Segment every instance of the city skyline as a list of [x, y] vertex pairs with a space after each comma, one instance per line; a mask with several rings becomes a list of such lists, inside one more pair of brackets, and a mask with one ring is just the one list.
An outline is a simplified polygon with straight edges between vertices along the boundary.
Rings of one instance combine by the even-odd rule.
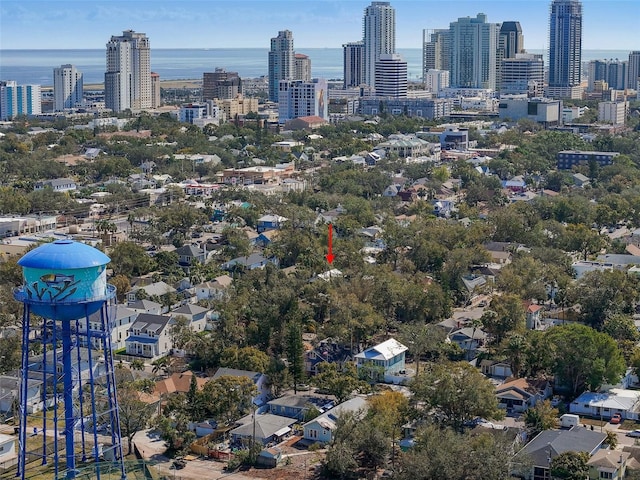
[[[97, 1], [65, 0], [56, 2], [35, 0], [4, 0], [0, 6], [0, 45], [2, 49], [43, 49], [104, 48], [106, 41], [115, 32], [130, 29], [143, 32], [153, 39], [154, 48], [253, 48], [267, 46], [275, 31], [292, 30], [296, 40], [296, 49], [313, 48], [338, 48], [359, 38], [362, 31], [362, 11], [371, 2], [350, 0], [341, 2], [332, 0], [292, 1], [270, 1], [239, 0], [234, 3], [202, 0], [177, 1], [173, 0]], [[421, 48], [423, 29], [446, 28], [459, 17], [474, 17], [479, 13], [486, 13], [489, 22], [520, 21], [525, 38], [525, 49], [548, 49], [549, 0], [517, 1], [457, 1], [454, 8], [442, 8], [442, 4], [433, 0], [397, 0], [390, 3], [396, 10], [396, 48]], [[637, 50], [639, 45], [634, 35], [636, 16], [628, 14], [637, 8], [633, 0], [583, 0], [583, 49]], [[167, 34], [172, 25], [176, 28], [176, 34]]]

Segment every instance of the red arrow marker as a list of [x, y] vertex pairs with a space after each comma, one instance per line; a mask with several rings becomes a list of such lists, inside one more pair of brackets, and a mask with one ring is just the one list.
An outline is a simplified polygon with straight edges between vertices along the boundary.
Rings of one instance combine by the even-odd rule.
[[332, 224], [328, 224], [328, 254], [325, 256], [329, 264], [333, 264], [332, 263], [334, 259], [334, 256], [332, 252]]

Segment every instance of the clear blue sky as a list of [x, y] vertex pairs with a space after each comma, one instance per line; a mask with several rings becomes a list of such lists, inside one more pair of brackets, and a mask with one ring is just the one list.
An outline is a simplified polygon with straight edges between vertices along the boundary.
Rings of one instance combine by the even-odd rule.
[[[361, 39], [363, 10], [371, 2], [356, 0], [141, 0], [1, 0], [0, 5], [0, 49], [38, 49], [103, 48], [109, 37], [129, 28], [149, 35], [152, 48], [177, 48], [268, 47], [270, 38], [276, 35], [278, 30], [290, 29], [293, 33], [295, 49], [339, 47], [344, 43]], [[547, 45], [549, 0], [488, 0], [484, 1], [424, 0], [395, 0], [390, 3], [396, 8], [397, 48], [421, 48], [422, 28], [445, 28], [458, 17], [474, 16], [479, 12], [487, 13], [489, 22], [518, 21], [522, 24], [526, 49], [544, 49]], [[640, 24], [640, 0], [583, 0], [583, 49], [640, 50], [640, 38], [637, 31]]]

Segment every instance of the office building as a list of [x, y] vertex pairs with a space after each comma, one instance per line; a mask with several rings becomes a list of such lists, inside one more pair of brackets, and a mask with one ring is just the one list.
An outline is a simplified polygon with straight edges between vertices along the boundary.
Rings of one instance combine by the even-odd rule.
[[144, 33], [138, 33], [131, 30], [123, 31], [123, 36], [112, 36], [106, 47], [105, 100], [106, 107], [118, 113], [128, 109], [136, 111], [151, 108], [152, 104], [152, 95], [150, 61], [150, 47], [149, 40]]
[[277, 102], [279, 94], [279, 82], [282, 80], [293, 80], [295, 73], [295, 62], [293, 40], [292, 32], [288, 30], [280, 31], [277, 37], [271, 38], [271, 48], [268, 57], [269, 96], [269, 101]]
[[281, 80], [279, 84], [278, 110], [279, 116], [279, 123], [283, 124], [292, 119], [300, 117], [316, 116], [328, 121], [328, 96], [327, 92], [328, 88], [326, 80], [322, 79], [315, 79], [310, 82], [305, 82], [298, 80]]
[[589, 62], [588, 67], [588, 84], [587, 91], [591, 92], [596, 91], [596, 82], [605, 82], [610, 89], [623, 90], [626, 88], [628, 80], [628, 61], [613, 60], [594, 60]]
[[161, 89], [160, 78], [159, 74], [155, 72], [151, 72], [151, 89], [152, 95], [151, 108], [155, 109], [161, 106], [162, 102], [161, 97]]
[[357, 87], [364, 83], [364, 42], [360, 41], [356, 42], [351, 42], [343, 45], [343, 64], [344, 88]]
[[83, 100], [83, 75], [70, 63], [54, 69], [54, 74], [53, 78], [54, 82], [54, 111], [62, 111], [71, 108], [81, 104]]
[[436, 93], [445, 88], [448, 88], [450, 84], [450, 73], [446, 70], [431, 69], [426, 72], [424, 80], [425, 88], [428, 91]]
[[238, 116], [244, 116], [251, 112], [256, 113], [258, 112], [258, 98], [246, 98], [239, 94], [237, 97], [230, 99], [216, 99], [215, 101], [216, 105], [220, 108], [226, 119], [234, 119]]
[[628, 73], [627, 88], [638, 90], [640, 82], [640, 51], [633, 51], [629, 53], [628, 66]]
[[480, 88], [495, 89], [497, 85], [497, 53], [499, 29], [499, 24], [489, 23], [485, 14], [479, 13], [475, 18], [467, 17], [460, 18], [450, 24], [450, 52], [451, 56], [450, 73], [450, 82], [452, 86], [460, 88]]
[[553, 0], [550, 9], [549, 34], [549, 50], [548, 81], [550, 92], [555, 96], [572, 96], [576, 94], [574, 87], [579, 87], [581, 80], [582, 27], [582, 5], [580, 0]]
[[614, 125], [624, 125], [626, 120], [626, 116], [628, 109], [628, 104], [625, 100], [621, 102], [609, 101], [598, 103], [598, 122], [602, 123], [606, 123]]
[[524, 95], [514, 95], [501, 98], [498, 105], [498, 110], [499, 118], [514, 121], [525, 118], [539, 123], [547, 127], [561, 124], [561, 113], [563, 106], [562, 101], [543, 98], [528, 98]]
[[399, 54], [382, 54], [376, 63], [375, 76], [375, 88], [376, 96], [399, 98], [407, 97], [407, 62], [403, 60]]
[[0, 120], [4, 121], [11, 120], [20, 115], [37, 115], [41, 114], [41, 89], [40, 85], [19, 85], [14, 81], [8, 81], [4, 82], [0, 82]]
[[300, 80], [306, 82], [311, 82], [311, 61], [309, 57], [305, 54], [295, 53], [294, 56], [295, 67], [294, 80]]
[[530, 97], [541, 97], [544, 93], [544, 64], [542, 55], [521, 53], [517, 53], [514, 58], [506, 58], [501, 61], [501, 78], [499, 88], [501, 94], [526, 94]]
[[516, 21], [506, 21], [501, 24], [499, 35], [499, 47], [500, 53], [499, 55], [501, 59], [510, 58], [515, 58], [516, 54], [524, 53], [524, 39], [520, 23]]
[[423, 78], [428, 70], [450, 70], [450, 33], [449, 29], [434, 29], [436, 30], [425, 29], [423, 32]]
[[237, 72], [228, 72], [223, 68], [215, 68], [215, 72], [207, 72], [203, 73], [203, 100], [220, 99], [230, 99], [235, 98], [238, 94], [242, 93], [242, 82]]
[[374, 1], [365, 9], [363, 23], [364, 61], [364, 83], [375, 88], [375, 72], [376, 64], [382, 54], [390, 54], [395, 53], [395, 9], [391, 6], [389, 2], [380, 2]]

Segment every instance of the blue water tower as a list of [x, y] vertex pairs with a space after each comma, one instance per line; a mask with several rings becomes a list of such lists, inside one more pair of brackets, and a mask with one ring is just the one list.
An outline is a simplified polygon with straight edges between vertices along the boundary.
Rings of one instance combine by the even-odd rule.
[[[22, 357], [20, 381], [20, 409], [18, 477], [27, 478], [27, 463], [40, 459], [42, 465], [52, 465], [56, 478], [75, 478], [83, 465], [95, 464], [95, 474], [98, 479], [108, 471], [118, 471], [122, 479], [126, 478], [118, 412], [111, 339], [111, 312], [114, 308], [116, 288], [106, 282], [106, 266], [111, 259], [91, 246], [69, 240], [59, 240], [38, 247], [24, 255], [17, 263], [23, 268], [24, 285], [15, 290], [14, 297], [24, 304], [22, 339]], [[38, 417], [34, 435], [42, 435], [41, 446], [33, 447], [36, 442], [27, 443], [27, 436], [32, 434], [27, 427], [27, 418]], [[29, 381], [41, 380], [41, 402], [30, 401], [28, 397]]]

